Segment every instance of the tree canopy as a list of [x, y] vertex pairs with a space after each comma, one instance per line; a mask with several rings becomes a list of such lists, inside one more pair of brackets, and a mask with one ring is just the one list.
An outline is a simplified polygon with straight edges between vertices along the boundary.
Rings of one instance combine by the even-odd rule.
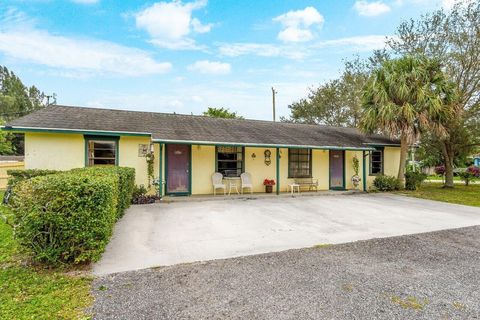
[[480, 144], [480, 82], [480, 1], [468, 1], [463, 3], [459, 2], [450, 10], [439, 10], [422, 16], [418, 19], [413, 19], [403, 22], [398, 28], [395, 35], [388, 40], [388, 45], [393, 55], [420, 54], [442, 61], [446, 74], [452, 79], [456, 86], [459, 96], [458, 106], [463, 110], [457, 117], [453, 118], [445, 125], [448, 135], [441, 137], [434, 135], [426, 135], [422, 138], [421, 147], [425, 149], [425, 154], [431, 154], [440, 149], [446, 169], [446, 186], [453, 187], [453, 167], [475, 151]]
[[[0, 121], [7, 122], [30, 113], [46, 106], [46, 95], [34, 86], [27, 87], [22, 82], [18, 76], [4, 66], [0, 66]], [[23, 154], [23, 135], [17, 134], [10, 134], [2, 133], [0, 140], [0, 154], [10, 154], [15, 151], [18, 154]]]
[[442, 137], [447, 134], [445, 125], [455, 114], [457, 97], [455, 86], [444, 74], [440, 63], [436, 60], [428, 59], [422, 56], [412, 56], [408, 55], [401, 58], [389, 60], [383, 63], [381, 67], [375, 70], [364, 88], [362, 102], [363, 109], [360, 124], [361, 129], [367, 133], [380, 132], [394, 138], [401, 138], [401, 156], [398, 177], [399, 181], [404, 181], [405, 164], [408, 146], [418, 140], [422, 132], [430, 131]]
[[244, 118], [236, 113], [231, 111], [227, 108], [222, 108], [224, 107], [218, 108], [212, 107], [208, 107], [207, 111], [203, 112], [203, 115], [218, 118], [242, 119]]

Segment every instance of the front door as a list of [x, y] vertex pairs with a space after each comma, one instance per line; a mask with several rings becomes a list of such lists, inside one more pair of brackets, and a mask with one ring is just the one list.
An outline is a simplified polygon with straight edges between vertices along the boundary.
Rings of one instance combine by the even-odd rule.
[[344, 181], [345, 183], [344, 174], [344, 150], [330, 150], [329, 162], [330, 164], [330, 189], [345, 189]]
[[180, 195], [185, 195], [190, 194], [190, 145], [180, 145], [168, 144], [166, 147], [167, 164], [166, 166], [167, 194]]

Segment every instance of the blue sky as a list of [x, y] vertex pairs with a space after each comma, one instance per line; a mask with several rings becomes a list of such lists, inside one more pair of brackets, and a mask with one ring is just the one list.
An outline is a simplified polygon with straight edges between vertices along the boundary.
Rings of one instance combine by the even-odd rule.
[[4, 65], [18, 74], [27, 85], [34, 84], [48, 94], [56, 93], [60, 104], [135, 110], [200, 114], [209, 106], [226, 107], [248, 118], [259, 119], [271, 119], [271, 85], [277, 89], [277, 115], [288, 115], [288, 105], [306, 95], [308, 88], [337, 76], [342, 66], [342, 59], [350, 58], [354, 55], [367, 56], [375, 49], [383, 47], [385, 36], [390, 36], [401, 21], [441, 7], [450, 7], [455, 0], [440, 0], [308, 1], [264, 0], [250, 1], [226, 0], [166, 1], [90, 0], [12, 0], [0, 2], [0, 65]]

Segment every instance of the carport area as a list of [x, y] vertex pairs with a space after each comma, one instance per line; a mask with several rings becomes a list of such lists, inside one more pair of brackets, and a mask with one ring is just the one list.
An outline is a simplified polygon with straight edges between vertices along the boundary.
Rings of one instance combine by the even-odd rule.
[[112, 239], [100, 261], [94, 265], [93, 272], [98, 275], [145, 268], [279, 251], [291, 249], [385, 237], [480, 225], [480, 208], [456, 205], [389, 194], [357, 194], [353, 195], [329, 195], [309, 197], [219, 200], [211, 201], [164, 203], [150, 205], [132, 206], [117, 224]]

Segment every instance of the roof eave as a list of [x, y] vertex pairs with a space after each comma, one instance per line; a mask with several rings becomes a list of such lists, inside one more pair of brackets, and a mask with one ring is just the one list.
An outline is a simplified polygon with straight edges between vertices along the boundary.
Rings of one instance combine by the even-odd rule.
[[116, 131], [96, 130], [72, 129], [58, 128], [50, 128], [32, 127], [14, 126], [10, 126], [0, 126], [2, 131], [15, 132], [24, 133], [28, 132], [51, 133], [63, 133], [78, 134], [99, 135], [122, 136], [146, 136], [150, 137], [151, 133], [141, 132]]
[[235, 142], [207, 141], [185, 140], [179, 140], [157, 139], [152, 139], [152, 142], [157, 143], [164, 143], [187, 144], [201, 145], [218, 146], [233, 146], [252, 147], [275, 148], [305, 148], [309, 149], [330, 150], [341, 150], [364, 151], [370, 151], [375, 150], [375, 148], [369, 147], [352, 147], [330, 146], [302, 145], [280, 144], [265, 144], [249, 143]]

